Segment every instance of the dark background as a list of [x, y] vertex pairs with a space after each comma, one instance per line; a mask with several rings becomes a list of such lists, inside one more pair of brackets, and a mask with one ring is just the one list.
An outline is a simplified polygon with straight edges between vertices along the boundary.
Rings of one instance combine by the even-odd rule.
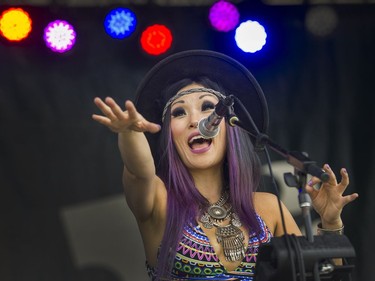
[[[91, 114], [98, 112], [93, 103], [94, 97], [112, 96], [120, 103], [133, 98], [136, 87], [149, 68], [161, 59], [175, 52], [190, 49], [210, 49], [225, 53], [241, 61], [257, 78], [267, 97], [270, 113], [270, 135], [273, 140], [289, 150], [306, 151], [319, 165], [328, 162], [337, 174], [341, 167], [346, 167], [351, 177], [351, 183], [346, 193], [358, 192], [361, 196], [343, 210], [345, 230], [357, 253], [355, 280], [375, 280], [374, 258], [375, 214], [374, 112], [375, 102], [373, 86], [375, 70], [375, 10], [373, 5], [342, 5], [332, 6], [339, 19], [338, 26], [326, 37], [314, 36], [305, 26], [305, 18], [310, 6], [269, 7], [243, 3], [238, 5], [242, 20], [251, 17], [264, 23], [268, 29], [267, 47], [260, 54], [242, 54], [232, 41], [233, 33], [225, 34], [214, 31], [207, 23], [208, 7], [186, 7], [130, 6], [138, 15], [139, 26], [131, 38], [119, 41], [110, 38], [103, 32], [102, 21], [109, 8], [66, 8], [26, 7], [34, 20], [32, 35], [22, 43], [12, 44], [0, 38], [0, 281], [120, 280], [112, 272], [95, 268], [86, 272], [78, 267], [61, 213], [64, 210], [113, 196], [122, 196], [121, 176], [122, 166], [118, 152], [116, 135], [91, 120]], [[62, 17], [74, 24], [78, 35], [76, 46], [68, 53], [61, 55], [50, 52], [41, 40], [42, 29], [48, 21]], [[174, 36], [172, 48], [165, 54], [157, 57], [149, 56], [142, 51], [138, 42], [141, 31], [152, 22], [170, 25]], [[271, 154], [274, 160], [280, 160], [278, 155]], [[0, 12], [7, 7], [0, 5]]]

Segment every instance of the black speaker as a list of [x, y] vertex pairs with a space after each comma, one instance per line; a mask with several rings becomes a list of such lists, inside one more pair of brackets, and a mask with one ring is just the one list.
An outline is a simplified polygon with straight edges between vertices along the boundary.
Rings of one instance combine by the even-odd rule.
[[[256, 265], [255, 281], [290, 281], [294, 280], [298, 281], [303, 280], [338, 280], [342, 281], [347, 280], [351, 280], [351, 274], [355, 267], [355, 251], [346, 235], [330, 235], [314, 236], [313, 242], [309, 242], [304, 236], [284, 235], [284, 236], [272, 238], [270, 243], [261, 245], [259, 249]], [[332, 259], [337, 259], [334, 263]]]

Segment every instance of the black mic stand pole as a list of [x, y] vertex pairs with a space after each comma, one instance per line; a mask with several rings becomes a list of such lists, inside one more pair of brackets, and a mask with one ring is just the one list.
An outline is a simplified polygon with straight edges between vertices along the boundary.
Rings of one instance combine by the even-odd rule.
[[[284, 179], [285, 183], [290, 187], [296, 187], [299, 192], [298, 197], [299, 205], [301, 209], [302, 215], [304, 221], [305, 231], [307, 239], [310, 243], [314, 243], [314, 237], [312, 228], [311, 209], [312, 205], [311, 203], [311, 199], [305, 188], [307, 181], [307, 175], [305, 171], [301, 171], [296, 168], [294, 170], [294, 175], [290, 173], [284, 173]], [[315, 262], [313, 268], [313, 273], [314, 281], [320, 281], [318, 264], [319, 263]], [[304, 153], [303, 155], [307, 157]]]
[[300, 207], [302, 212], [307, 240], [312, 243], [314, 240], [311, 217], [311, 199], [305, 188], [307, 181], [307, 174], [314, 176], [326, 183], [329, 179], [329, 174], [319, 167], [317, 166], [315, 162], [308, 158], [306, 154], [296, 151], [289, 152], [269, 139], [267, 135], [260, 133], [256, 137], [255, 147], [259, 149], [264, 149], [265, 145], [267, 145], [274, 151], [285, 158], [287, 162], [294, 167], [294, 175], [287, 173], [283, 176], [285, 181], [288, 186], [297, 188], [299, 192], [298, 198]]
[[[270, 140], [267, 135], [259, 133], [256, 137], [255, 146], [259, 149], [263, 149], [266, 144], [274, 151], [285, 158], [287, 162], [294, 167], [294, 175], [290, 173], [284, 174], [284, 180], [288, 186], [297, 188], [299, 192], [298, 196], [299, 206], [300, 206], [304, 222], [306, 237], [308, 242], [313, 243], [314, 241], [314, 237], [312, 228], [311, 211], [312, 204], [311, 203], [311, 199], [305, 188], [307, 181], [307, 174], [318, 177], [320, 179], [324, 182], [329, 181], [329, 175], [322, 169], [317, 166], [315, 162], [308, 158], [306, 154], [296, 151], [289, 152]], [[320, 281], [318, 263], [316, 262], [313, 267], [313, 273], [314, 281]]]
[[[258, 274], [255, 280], [265, 281], [270, 280], [290, 280], [290, 258], [295, 259], [299, 262], [299, 274], [300, 280], [306, 280], [306, 276], [314, 278], [309, 280], [320, 281], [320, 272], [324, 280], [337, 280], [333, 278], [339, 278], [346, 277], [353, 269], [355, 265], [349, 264], [334, 267], [330, 264], [323, 264], [319, 270], [319, 262], [328, 259], [334, 258], [351, 259], [355, 259], [355, 252], [350, 242], [345, 235], [335, 235], [315, 236], [313, 235], [311, 217], [311, 199], [305, 188], [308, 174], [317, 177], [323, 182], [329, 181], [329, 175], [313, 161], [304, 154], [297, 151], [288, 151], [272, 141], [266, 134], [260, 133], [254, 134], [244, 127], [232, 111], [232, 117], [228, 121], [232, 126], [236, 125], [242, 128], [250, 134], [255, 140], [255, 148], [262, 151], [266, 145], [285, 158], [288, 163], [293, 166], [295, 175], [288, 173], [284, 174], [284, 179], [288, 186], [297, 187], [299, 191], [298, 199], [304, 220], [307, 241], [302, 237], [298, 237], [291, 235], [285, 235], [282, 237], [274, 237], [273, 240], [274, 245], [264, 245], [264, 251], [260, 250], [257, 263], [263, 266], [260, 271], [257, 264], [257, 269]], [[285, 250], [285, 245], [284, 236], [291, 236], [292, 241], [296, 252], [289, 257]], [[306, 274], [305, 269], [311, 271], [311, 274]], [[264, 265], [261, 264], [263, 259]], [[337, 272], [335, 276], [335, 269]]]

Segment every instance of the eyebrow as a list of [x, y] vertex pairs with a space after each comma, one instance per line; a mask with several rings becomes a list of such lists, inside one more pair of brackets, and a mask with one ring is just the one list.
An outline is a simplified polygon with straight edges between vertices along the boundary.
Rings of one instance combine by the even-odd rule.
[[[209, 93], [205, 93], [207, 94], [201, 94], [203, 95], [199, 96], [199, 99], [201, 99], [207, 96], [210, 96], [218, 98], [213, 94]], [[185, 103], [185, 101], [183, 100], [178, 100], [180, 101], [175, 101], [175, 102], [171, 104], [171, 107], [178, 103]]]

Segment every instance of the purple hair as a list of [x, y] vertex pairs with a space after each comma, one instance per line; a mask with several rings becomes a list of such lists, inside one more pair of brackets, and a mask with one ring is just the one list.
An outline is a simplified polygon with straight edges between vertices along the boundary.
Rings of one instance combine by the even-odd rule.
[[[170, 127], [170, 107], [166, 114], [161, 133], [160, 142], [160, 147], [165, 149], [163, 154], [160, 157], [160, 165], [157, 172], [165, 184], [167, 189], [167, 220], [159, 254], [156, 270], [157, 274], [157, 280], [170, 277], [177, 246], [182, 234], [183, 227], [187, 222], [195, 221], [201, 210], [209, 204], [208, 200], [200, 194], [195, 185], [192, 177], [180, 158], [173, 142]], [[259, 159], [254, 150], [252, 143], [248, 134], [238, 127], [232, 127], [226, 124], [226, 132], [227, 144], [226, 158], [223, 166], [225, 178], [229, 187], [230, 195], [230, 201], [234, 210], [238, 215], [241, 221], [248, 231], [250, 235], [258, 235], [260, 228], [253, 204], [253, 193], [259, 185], [260, 177], [260, 164]], [[224, 94], [223, 89], [207, 78], [185, 79], [169, 88], [169, 92], [175, 93], [181, 88], [194, 82], [202, 85], [205, 87], [217, 90]]]

